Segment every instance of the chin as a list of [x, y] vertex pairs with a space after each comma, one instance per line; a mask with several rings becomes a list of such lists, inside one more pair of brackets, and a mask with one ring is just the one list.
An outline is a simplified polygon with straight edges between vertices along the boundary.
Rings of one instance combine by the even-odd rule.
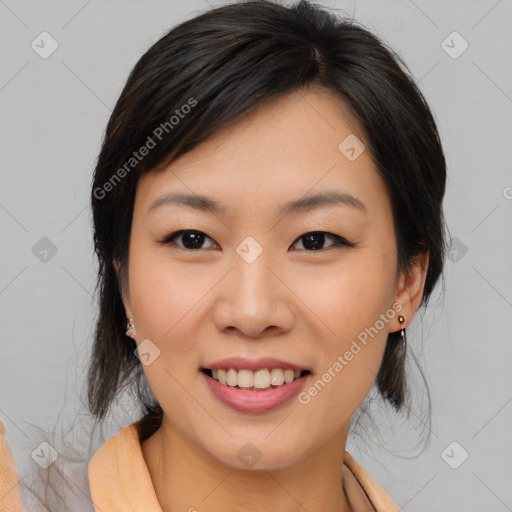
[[244, 436], [243, 438], [227, 439], [223, 442], [213, 443], [211, 439], [203, 448], [214, 458], [224, 465], [236, 470], [250, 470], [259, 471], [284, 469], [297, 463], [307, 455], [304, 443], [298, 440], [296, 441], [288, 438], [286, 443], [283, 444], [280, 440], [273, 440], [265, 439], [266, 432], [262, 437], [251, 440], [250, 436]]

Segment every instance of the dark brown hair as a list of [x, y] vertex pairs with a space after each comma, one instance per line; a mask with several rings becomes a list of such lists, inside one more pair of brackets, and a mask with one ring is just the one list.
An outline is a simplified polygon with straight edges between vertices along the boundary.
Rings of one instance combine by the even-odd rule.
[[[339, 18], [320, 7], [303, 1], [287, 7], [268, 1], [249, 1], [215, 8], [173, 28], [144, 54], [133, 69], [109, 120], [94, 175], [91, 198], [94, 226], [94, 244], [99, 263], [97, 286], [99, 294], [99, 312], [88, 379], [88, 396], [90, 411], [102, 420], [118, 393], [127, 387], [135, 389], [146, 416], [157, 429], [162, 412], [148, 388], [139, 362], [134, 353], [136, 345], [126, 334], [126, 316], [120, 293], [121, 286], [126, 285], [129, 241], [136, 187], [140, 176], [164, 166], [193, 148], [223, 127], [233, 123], [253, 109], [274, 98], [316, 83], [335, 94], [354, 111], [364, 129], [366, 142], [391, 199], [397, 240], [398, 268], [405, 271], [419, 254], [429, 251], [429, 262], [422, 302], [426, 304], [442, 272], [446, 250], [442, 206], [446, 177], [445, 161], [437, 129], [429, 107], [400, 58], [380, 40], [352, 20]], [[379, 392], [398, 412], [403, 406], [406, 387], [398, 333], [389, 333], [383, 360], [376, 382]], [[163, 136], [145, 157], [133, 162], [133, 153], [155, 137], [155, 131]], [[115, 274], [114, 260], [121, 262], [120, 275]]]

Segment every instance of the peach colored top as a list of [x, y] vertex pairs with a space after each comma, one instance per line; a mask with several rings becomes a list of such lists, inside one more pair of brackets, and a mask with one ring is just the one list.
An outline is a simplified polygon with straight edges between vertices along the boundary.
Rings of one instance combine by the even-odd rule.
[[5, 433], [5, 425], [0, 421], [0, 510], [3, 512], [22, 512], [22, 505], [15, 462], [11, 450], [4, 437]]
[[[90, 461], [89, 468], [89, 479], [92, 498], [96, 512], [163, 512], [157, 500], [148, 469], [143, 458], [136, 423], [120, 430], [118, 436], [109, 439]], [[355, 510], [372, 509], [376, 512], [400, 512], [399, 508], [384, 491], [347, 451], [345, 452], [343, 471], [343, 484], [348, 497], [352, 496], [351, 506]], [[15, 462], [11, 451], [4, 437], [5, 426], [0, 421], [0, 511], [5, 512], [23, 512]]]
[[[109, 439], [90, 461], [89, 466], [89, 479], [92, 498], [96, 512], [162, 512], [155, 493], [147, 466], [143, 457], [136, 424], [132, 424], [120, 430], [118, 436]], [[363, 498], [356, 498], [354, 510], [372, 509], [376, 512], [400, 512], [399, 508], [384, 491], [347, 451], [345, 452], [343, 469], [344, 485], [348, 495], [356, 496], [360, 494]]]

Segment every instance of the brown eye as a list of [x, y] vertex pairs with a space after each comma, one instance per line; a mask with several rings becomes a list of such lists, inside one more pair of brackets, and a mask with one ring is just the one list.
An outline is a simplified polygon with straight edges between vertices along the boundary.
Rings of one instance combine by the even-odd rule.
[[303, 246], [302, 250], [312, 251], [321, 250], [325, 248], [326, 237], [334, 240], [334, 244], [327, 247], [330, 247], [338, 245], [345, 246], [353, 246], [348, 241], [341, 237], [337, 235], [330, 233], [319, 231], [310, 232], [300, 236], [297, 240], [293, 245], [301, 241]]
[[[211, 237], [200, 231], [196, 230], [182, 230], [171, 233], [160, 242], [166, 244], [174, 244], [184, 249], [191, 250], [195, 250], [218, 247]], [[293, 245], [302, 242], [302, 248], [297, 249], [310, 252], [337, 246], [346, 246], [351, 247], [355, 246], [339, 235], [326, 232], [318, 231], [310, 232], [300, 236]], [[212, 245], [204, 247], [207, 240], [211, 241]], [[330, 239], [332, 243], [326, 247], [326, 239]], [[179, 240], [179, 243], [174, 240]]]
[[202, 249], [206, 239], [214, 241], [204, 233], [200, 231], [194, 230], [181, 230], [168, 235], [161, 243], [168, 244], [173, 244], [175, 239], [181, 240], [181, 244], [178, 243], [177, 245], [185, 249], [193, 250]]

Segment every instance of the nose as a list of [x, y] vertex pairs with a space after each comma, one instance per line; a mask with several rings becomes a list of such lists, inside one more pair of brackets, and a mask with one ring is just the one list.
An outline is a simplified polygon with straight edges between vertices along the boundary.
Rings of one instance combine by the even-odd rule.
[[234, 261], [234, 267], [225, 278], [219, 290], [214, 311], [214, 321], [218, 330], [224, 333], [229, 333], [252, 338], [257, 338], [276, 335], [288, 331], [293, 327], [295, 320], [295, 309], [293, 305], [294, 294], [290, 289], [285, 277], [276, 266], [271, 264], [264, 256], [265, 252], [255, 261], [248, 263], [241, 258]]

